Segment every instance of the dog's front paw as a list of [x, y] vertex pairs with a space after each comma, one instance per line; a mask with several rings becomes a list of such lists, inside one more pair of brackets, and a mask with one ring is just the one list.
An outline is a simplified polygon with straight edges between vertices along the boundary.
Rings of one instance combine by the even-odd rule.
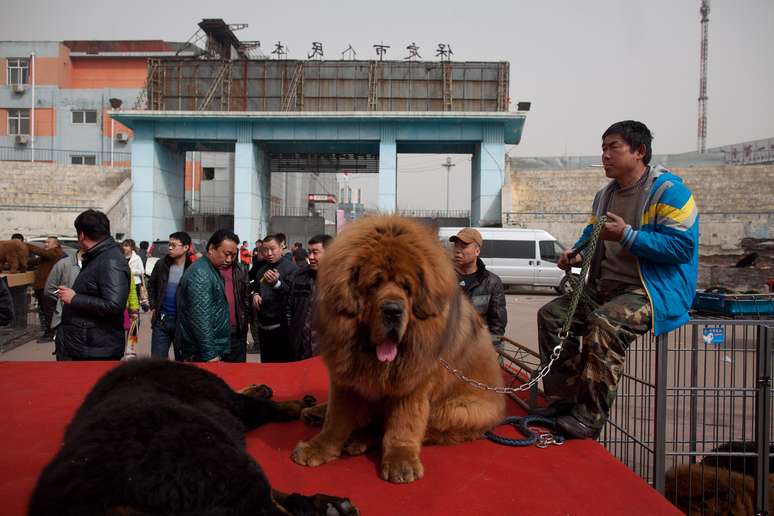
[[252, 397], [256, 398], [271, 399], [273, 395], [273, 390], [268, 386], [264, 384], [258, 385], [252, 384], [239, 391], [239, 393]]
[[315, 494], [313, 497], [313, 503], [321, 515], [330, 516], [357, 516], [360, 514], [359, 510], [355, 507], [349, 499], [336, 497], [322, 494]]
[[323, 426], [322, 425], [324, 421], [327, 408], [327, 404], [320, 404], [302, 409], [301, 414], [301, 419], [305, 425], [315, 427]]
[[317, 401], [315, 397], [311, 395], [306, 395], [302, 398], [301, 402], [302, 401], [305, 407], [311, 407], [315, 405]]
[[422, 478], [424, 473], [423, 466], [418, 456], [414, 451], [403, 448], [398, 448], [392, 450], [384, 455], [382, 462], [382, 468], [381, 475], [382, 479], [395, 483], [409, 483]]
[[339, 453], [332, 450], [323, 448], [312, 441], [306, 442], [300, 441], [293, 451], [291, 456], [293, 461], [300, 465], [315, 467], [335, 459], [339, 457]]

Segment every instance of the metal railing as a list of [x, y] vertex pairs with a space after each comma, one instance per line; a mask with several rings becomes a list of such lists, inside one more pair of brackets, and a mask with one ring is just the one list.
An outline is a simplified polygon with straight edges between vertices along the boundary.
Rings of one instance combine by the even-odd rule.
[[115, 151], [76, 150], [45, 148], [37, 148], [33, 149], [29, 145], [12, 147], [0, 146], [0, 161], [55, 163], [65, 165], [91, 165], [95, 166], [129, 168], [131, 164], [131, 152]]

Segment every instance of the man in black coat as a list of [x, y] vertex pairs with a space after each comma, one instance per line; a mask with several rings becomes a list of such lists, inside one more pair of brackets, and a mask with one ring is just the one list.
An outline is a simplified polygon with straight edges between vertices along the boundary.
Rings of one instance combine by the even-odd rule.
[[303, 265], [293, 276], [287, 297], [286, 310], [286, 316], [288, 323], [289, 350], [293, 360], [302, 360], [319, 354], [319, 345], [314, 328], [312, 326], [312, 308], [314, 301], [316, 277], [320, 262], [327, 248], [332, 240], [331, 236], [322, 234], [313, 237], [309, 241], [308, 265]]
[[275, 235], [269, 235], [263, 241], [264, 256], [267, 262], [257, 271], [252, 289], [252, 299], [253, 305], [257, 310], [257, 322], [261, 355], [261, 362], [288, 362], [294, 360], [288, 345], [288, 330], [285, 310], [286, 298], [292, 278], [297, 268], [290, 261], [283, 258], [281, 240]]
[[190, 252], [192, 244], [190, 235], [185, 232], [176, 232], [169, 235], [167, 255], [156, 263], [148, 283], [149, 305], [154, 312], [152, 320], [151, 357], [168, 358], [170, 345], [173, 345], [175, 360], [182, 360], [181, 350], [175, 343], [178, 286], [186, 269], [191, 265]]
[[484, 321], [493, 337], [504, 335], [507, 322], [507, 316], [506, 303], [502, 281], [497, 275], [487, 270], [479, 255], [484, 241], [479, 231], [472, 228], [464, 228], [448, 239], [454, 244], [454, 264], [460, 286], [471, 300], [476, 310]]
[[123, 312], [126, 306], [131, 280], [131, 273], [121, 248], [110, 235], [110, 223], [105, 213], [87, 209], [76, 218], [74, 224], [83, 256], [82, 269], [71, 289], [62, 284], [58, 288], [58, 296], [63, 302], [62, 320], [56, 335], [59, 360], [119, 360], [123, 354], [125, 345]]

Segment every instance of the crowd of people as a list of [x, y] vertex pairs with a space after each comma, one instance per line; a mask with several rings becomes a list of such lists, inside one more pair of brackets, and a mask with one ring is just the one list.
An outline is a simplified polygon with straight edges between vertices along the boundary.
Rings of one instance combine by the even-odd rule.
[[[254, 350], [260, 352], [262, 362], [287, 362], [306, 359], [319, 353], [311, 320], [315, 280], [320, 261], [333, 237], [318, 235], [309, 240], [309, 253], [299, 241], [290, 252], [284, 234], [271, 234], [258, 241], [252, 252], [231, 230], [221, 229], [212, 234], [202, 255], [197, 255], [191, 237], [185, 231], [169, 234], [167, 253], [156, 262], [149, 276], [145, 274], [150, 245], [143, 240], [138, 248], [134, 240], [125, 239], [119, 243], [110, 236], [110, 222], [104, 213], [88, 209], [75, 219], [79, 250], [68, 257], [57, 238], [49, 237], [42, 246], [29, 244], [30, 252], [38, 256], [33, 286], [43, 333], [38, 342], [54, 341], [56, 360], [117, 360], [136, 356], [130, 332], [136, 333], [142, 313], [149, 313], [151, 329], [151, 357], [168, 358], [171, 349], [174, 360], [247, 362], [248, 336], [251, 327]], [[1, 292], [3, 323], [13, 320], [13, 307], [4, 282]], [[24, 239], [23, 235], [15, 234], [13, 238]]]
[[[263, 362], [288, 362], [308, 358], [319, 353], [312, 313], [317, 272], [332, 238], [321, 234], [288, 250], [283, 234], [273, 234], [255, 242], [253, 250], [228, 228], [216, 231], [208, 240], [205, 253], [197, 261], [190, 236], [184, 232], [171, 233], [167, 255], [158, 261], [146, 285], [144, 268], [149, 244], [143, 241], [138, 250], [131, 239], [116, 243], [110, 235], [110, 223], [103, 213], [88, 209], [75, 219], [80, 251], [66, 259], [57, 238], [48, 238], [43, 246], [29, 245], [30, 252], [39, 257], [33, 287], [39, 307], [43, 341], [55, 339], [57, 360], [111, 360], [125, 357], [127, 331], [143, 311], [153, 310], [151, 355], [167, 358], [171, 346], [176, 360], [245, 362], [249, 331]], [[692, 194], [679, 177], [661, 167], [650, 166], [652, 134], [643, 123], [629, 120], [613, 124], [602, 136], [602, 164], [610, 183], [595, 196], [590, 221], [573, 248], [563, 253], [557, 265], [564, 270], [580, 265], [597, 220], [605, 216], [587, 280], [586, 302], [576, 310], [571, 306], [571, 293], [560, 296], [539, 309], [537, 320], [540, 352], [543, 365], [553, 365], [542, 381], [548, 406], [533, 411], [538, 415], [557, 418], [558, 427], [569, 437], [596, 438], [606, 422], [616, 393], [629, 344], [638, 336], [652, 329], [657, 336], [686, 323], [695, 291], [698, 262], [698, 213]], [[496, 347], [506, 328], [507, 315], [503, 284], [481, 261], [482, 235], [473, 228], [465, 228], [450, 238], [459, 284], [489, 329]], [[7, 289], [0, 281], [0, 325], [14, 316]], [[560, 335], [560, 329], [571, 316], [571, 331]]]

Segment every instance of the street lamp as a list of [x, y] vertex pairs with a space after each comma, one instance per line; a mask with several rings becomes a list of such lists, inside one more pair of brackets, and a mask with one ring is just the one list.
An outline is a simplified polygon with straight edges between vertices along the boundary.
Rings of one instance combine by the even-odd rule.
[[[110, 167], [113, 168], [114, 164], [114, 154], [115, 132], [114, 130], [115, 122], [112, 116], [111, 118], [111, 129], [110, 133], [111, 141]], [[119, 110], [122, 104], [122, 100], [117, 98], [110, 98], [109, 101], [112, 110]]]
[[449, 214], [449, 177], [450, 169], [456, 165], [451, 162], [451, 158], [447, 157], [445, 162], [440, 166], [443, 166], [446, 170], [446, 216], [450, 215]]

